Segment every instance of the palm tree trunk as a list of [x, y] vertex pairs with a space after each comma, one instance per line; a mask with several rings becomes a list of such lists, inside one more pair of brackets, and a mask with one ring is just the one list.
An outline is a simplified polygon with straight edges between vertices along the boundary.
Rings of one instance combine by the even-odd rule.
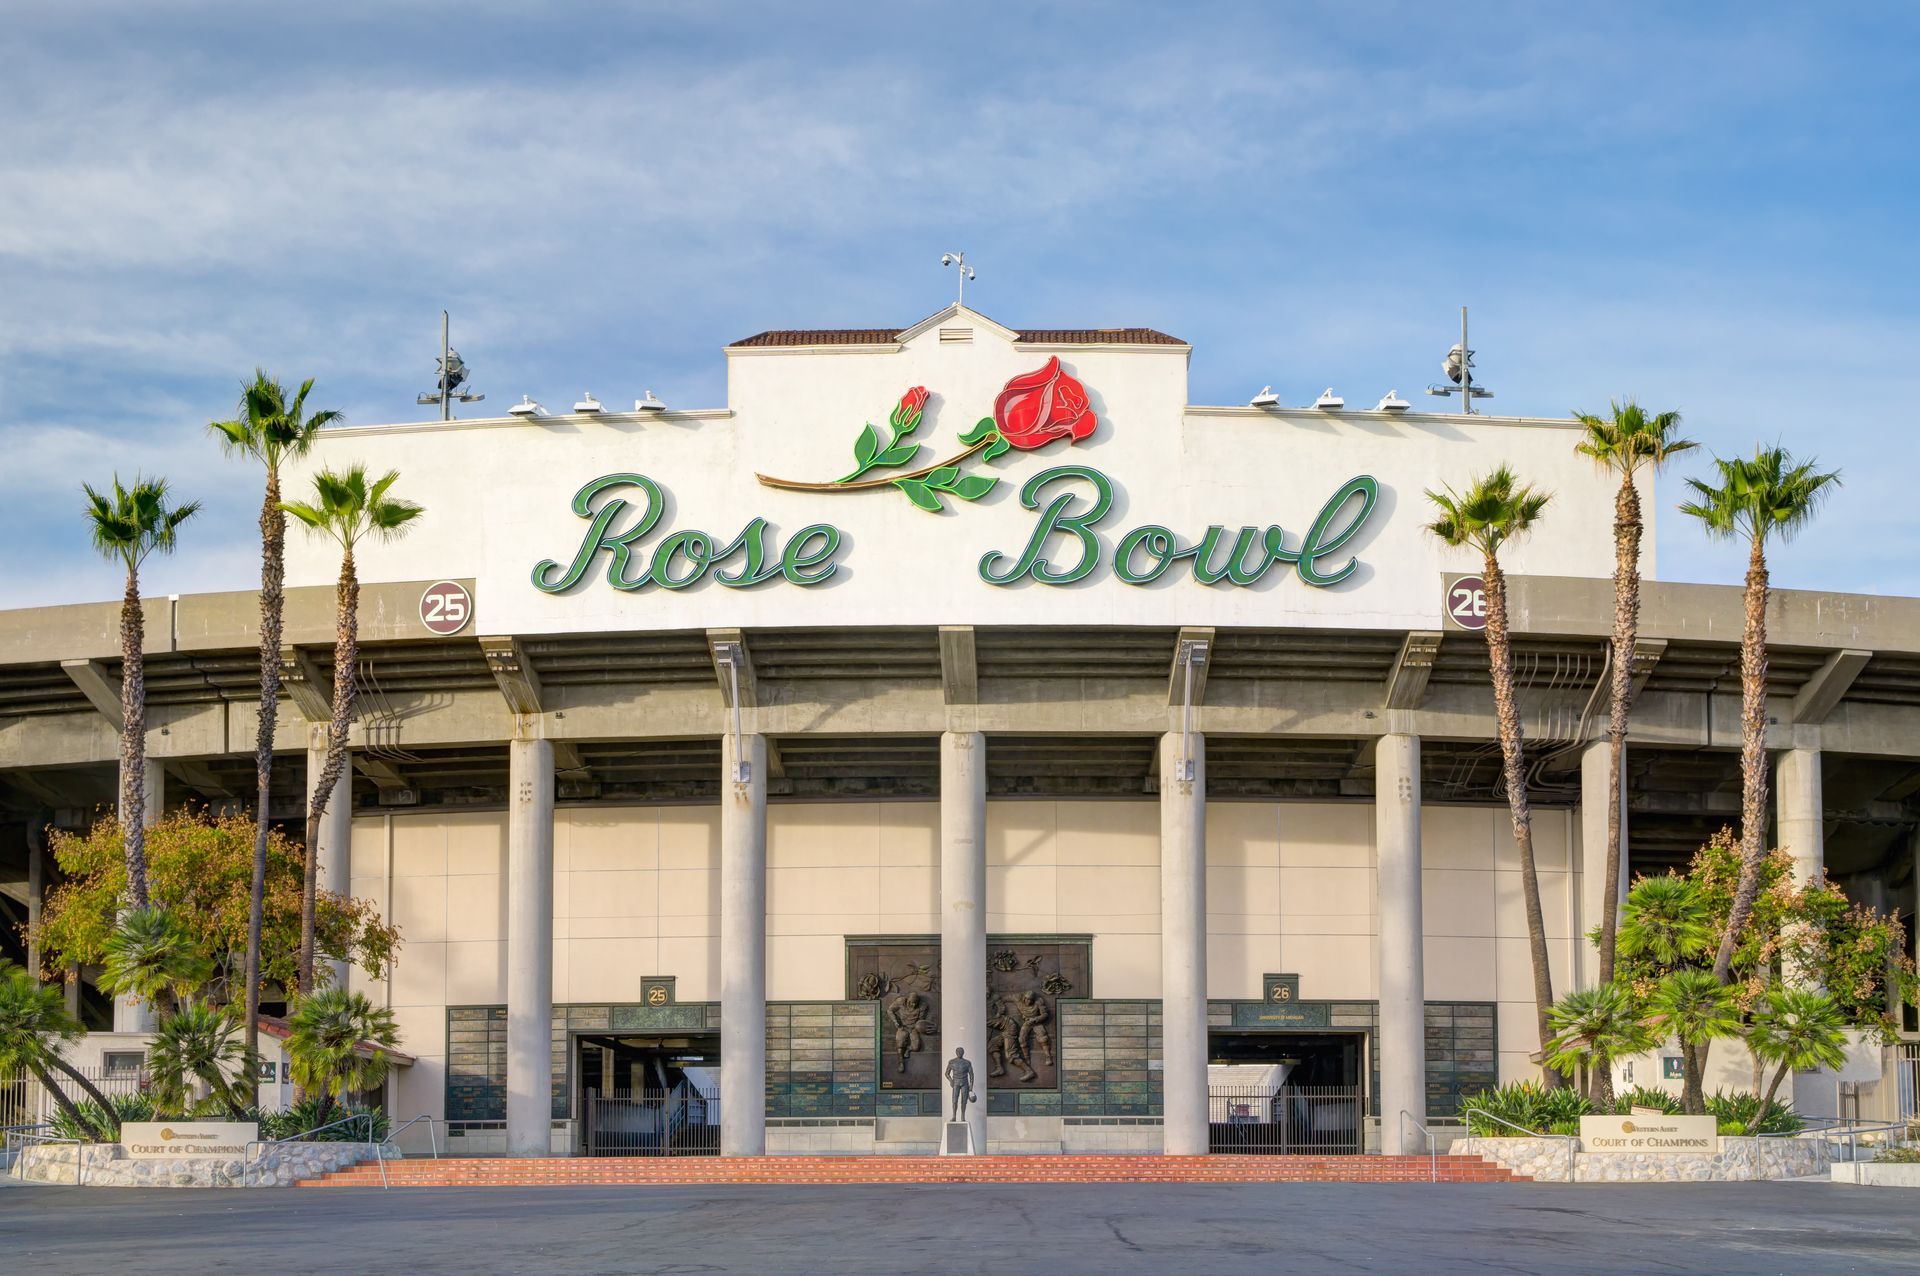
[[49, 1055], [46, 1060], [55, 1069], [68, 1077], [106, 1114], [105, 1118], [111, 1127], [103, 1132], [110, 1141], [118, 1137], [118, 1122], [115, 1110], [108, 1099], [93, 1082], [57, 1055]]
[[1768, 664], [1766, 645], [1766, 610], [1770, 593], [1762, 536], [1753, 536], [1745, 588], [1745, 620], [1742, 645], [1742, 797], [1741, 870], [1730, 911], [1727, 930], [1721, 938], [1712, 973], [1723, 984], [1730, 982], [1732, 958], [1757, 896], [1765, 850], [1768, 761], [1766, 750], [1766, 691]]
[[1642, 532], [1642, 520], [1637, 490], [1631, 474], [1624, 478], [1616, 498], [1615, 525], [1616, 556], [1614, 629], [1612, 643], [1610, 716], [1609, 723], [1609, 799], [1607, 805], [1604, 905], [1601, 917], [1598, 968], [1599, 983], [1606, 984], [1614, 978], [1620, 905], [1619, 891], [1622, 851], [1621, 802], [1622, 774], [1633, 687], [1632, 663], [1639, 613], [1639, 551]]
[[322, 770], [310, 799], [307, 826], [307, 853], [303, 886], [299, 981], [303, 996], [314, 989], [315, 931], [320, 826], [333, 790], [343, 770], [354, 705], [354, 672], [357, 661], [357, 607], [359, 590], [352, 547], [346, 547], [337, 586], [336, 643], [333, 672], [332, 709]]
[[[1506, 787], [1513, 831], [1519, 853], [1532, 968], [1538, 1039], [1543, 1046], [1553, 1035], [1548, 1014], [1554, 1002], [1531, 827], [1531, 812], [1524, 765], [1524, 732], [1515, 697], [1504, 576], [1494, 555], [1485, 558], [1487, 613], [1486, 634]], [[1550, 1088], [1557, 1088], [1565, 1079], [1554, 1069], [1544, 1067], [1544, 1083]]]
[[145, 707], [143, 658], [144, 628], [137, 572], [130, 564], [121, 613], [122, 679], [122, 724], [120, 794], [122, 834], [126, 866], [126, 897], [129, 908], [147, 908], [149, 901], [144, 844], [145, 822]]
[[1747, 1128], [1747, 1133], [1751, 1135], [1756, 1134], [1767, 1116], [1776, 1094], [1790, 1068], [1790, 1063], [1783, 1062], [1777, 1070]]
[[74, 1102], [59, 1086], [48, 1071], [40, 1062], [30, 1058], [25, 1061], [27, 1069], [70, 1121], [76, 1130], [84, 1132], [90, 1130], [103, 1135], [107, 1141], [111, 1141], [117, 1132], [103, 1131], [88, 1121]]
[[1684, 1078], [1683, 1087], [1683, 1110], [1687, 1115], [1704, 1115], [1704, 1061], [1700, 1047], [1682, 1041], [1681, 1046]]
[[258, 1026], [263, 962], [262, 943], [266, 866], [269, 837], [270, 791], [280, 685], [280, 652], [283, 624], [285, 514], [281, 511], [278, 467], [269, 466], [260, 524], [262, 547], [260, 651], [260, 697], [256, 747], [256, 826], [251, 871], [247, 943], [245, 959], [244, 1042], [250, 1074], [258, 1048]]

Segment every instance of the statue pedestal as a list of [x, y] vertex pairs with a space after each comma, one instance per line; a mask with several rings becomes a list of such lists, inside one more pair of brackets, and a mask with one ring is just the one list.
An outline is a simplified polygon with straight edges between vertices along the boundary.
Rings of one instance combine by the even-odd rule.
[[941, 1153], [946, 1156], [975, 1154], [978, 1150], [973, 1147], [971, 1139], [972, 1127], [970, 1123], [965, 1121], [947, 1121], [944, 1126]]

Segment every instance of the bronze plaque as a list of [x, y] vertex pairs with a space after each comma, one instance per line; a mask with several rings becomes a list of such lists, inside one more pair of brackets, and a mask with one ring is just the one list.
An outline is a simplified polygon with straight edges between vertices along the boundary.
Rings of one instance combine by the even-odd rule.
[[[1091, 993], [1089, 941], [989, 937], [987, 963], [987, 1059], [975, 1061], [991, 1089], [1057, 1090], [1060, 1078], [1058, 1004], [1062, 998], [1085, 998]], [[940, 1090], [945, 1059], [951, 1054], [939, 1037], [941, 994], [937, 939], [850, 941], [848, 949], [848, 998], [879, 1003], [879, 1077], [881, 1089]]]

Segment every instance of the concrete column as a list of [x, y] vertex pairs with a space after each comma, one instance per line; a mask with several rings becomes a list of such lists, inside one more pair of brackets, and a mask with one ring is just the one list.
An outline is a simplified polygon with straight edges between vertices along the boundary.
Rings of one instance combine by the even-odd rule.
[[[163, 763], [149, 754], [145, 757], [143, 827], [152, 827], [164, 815], [166, 779]], [[123, 996], [115, 998], [113, 1028], [115, 1032], [143, 1033], [154, 1031], [155, 1017], [150, 1003]], [[128, 820], [128, 813], [122, 808], [118, 813], [123, 824]]]
[[[1169, 732], [1160, 739], [1159, 778], [1161, 826], [1163, 1105], [1164, 1154], [1199, 1155], [1209, 1151], [1208, 1059], [1206, 962], [1205, 739], [1200, 733]], [[1182, 778], [1189, 759], [1192, 779]]]
[[1618, 907], [1630, 879], [1625, 848], [1628, 821], [1625, 806], [1625, 775], [1623, 766], [1621, 791], [1615, 795], [1621, 806], [1620, 828], [1623, 845], [1619, 874], [1610, 903], [1605, 874], [1607, 843], [1607, 807], [1610, 766], [1610, 745], [1604, 740], [1588, 744], [1580, 754], [1581, 799], [1579, 809], [1581, 860], [1581, 914], [1579, 924], [1582, 937], [1576, 943], [1576, 978], [1581, 987], [1590, 987], [1598, 982], [1598, 947], [1584, 939], [1585, 933], [1601, 925], [1607, 907]]
[[[945, 732], [941, 740], [941, 1054], [950, 1059], [955, 1047], [963, 1048], [974, 1065], [975, 1091], [979, 1101], [967, 1109], [973, 1147], [984, 1153], [987, 1148], [986, 994], [985, 737], [979, 732]], [[951, 1093], [943, 1097], [950, 1115]]]
[[37, 812], [29, 816], [26, 829], [28, 860], [27, 906], [28, 939], [27, 944], [27, 969], [37, 980], [43, 977], [41, 947], [37, 935], [45, 889], [45, 860], [46, 838], [44, 817]]
[[[316, 850], [318, 888], [344, 894], [349, 892], [351, 823], [352, 819], [352, 767], [349, 755], [329, 799], [320, 822]], [[314, 728], [307, 752], [307, 777], [309, 810], [325, 758], [325, 728]], [[344, 987], [347, 980], [347, 962], [327, 960], [324, 964], [330, 971], [330, 987]]]
[[1375, 801], [1378, 919], [1380, 1112], [1382, 1125], [1381, 1150], [1389, 1154], [1412, 1154], [1426, 1150], [1424, 1136], [1400, 1115], [1403, 1110], [1422, 1123], [1427, 1119], [1426, 1088], [1424, 953], [1422, 893], [1420, 738], [1409, 734], [1382, 735], [1376, 746]]
[[1794, 748], [1780, 753], [1776, 764], [1774, 781], [1776, 796], [1777, 842], [1792, 854], [1795, 881], [1805, 885], [1824, 870], [1824, 816], [1821, 751], [1816, 748]]
[[[756, 1156], [766, 1154], [766, 1098], [766, 742], [758, 733], [735, 737], [730, 733], [722, 736], [721, 861], [721, 1153], [730, 1156]], [[743, 779], [737, 769], [742, 761], [748, 769]]]
[[507, 1151], [512, 1156], [549, 1156], [552, 1113], [553, 852], [554, 760], [550, 741], [516, 738], [509, 743], [509, 813], [507, 883]]

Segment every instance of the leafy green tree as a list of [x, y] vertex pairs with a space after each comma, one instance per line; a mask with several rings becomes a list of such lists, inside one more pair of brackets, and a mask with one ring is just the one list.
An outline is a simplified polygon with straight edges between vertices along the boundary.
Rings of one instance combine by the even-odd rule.
[[1612, 404], [1610, 417], [1575, 413], [1583, 433], [1576, 450], [1619, 479], [1614, 508], [1615, 567], [1615, 608], [1610, 657], [1609, 790], [1616, 797], [1607, 803], [1607, 847], [1604, 870], [1608, 904], [1602, 914], [1598, 944], [1598, 981], [1604, 985], [1614, 978], [1622, 846], [1621, 811], [1622, 771], [1633, 689], [1633, 654], [1640, 614], [1640, 548], [1644, 525], [1635, 477], [1643, 467], [1656, 473], [1670, 458], [1697, 446], [1677, 435], [1680, 418], [1676, 411], [1651, 415], [1634, 402]]
[[1570, 1074], [1578, 1072], [1590, 1078], [1588, 1089], [1594, 1102], [1607, 1107], [1613, 1102], [1609, 1060], [1651, 1049], [1656, 1042], [1653, 1034], [1642, 1021], [1641, 1009], [1629, 989], [1615, 982], [1570, 992], [1554, 1006], [1548, 1015], [1555, 1034], [1546, 1044], [1547, 1060], [1552, 1066]]
[[129, 827], [124, 846], [127, 863], [126, 881], [129, 905], [138, 909], [148, 904], [146, 866], [144, 857], [145, 763], [144, 623], [139, 584], [139, 568], [152, 552], [170, 552], [176, 545], [178, 527], [200, 509], [198, 501], [171, 507], [165, 479], [138, 479], [128, 488], [115, 475], [110, 496], [83, 484], [93, 545], [102, 556], [125, 567], [126, 581], [121, 614], [122, 677], [119, 806], [121, 821]]
[[1839, 1004], [1826, 992], [1782, 986], [1771, 989], [1761, 1006], [1757, 1008], [1746, 1034], [1746, 1043], [1758, 1061], [1778, 1065], [1747, 1132], [1756, 1133], [1788, 1071], [1817, 1068], [1838, 1069], [1846, 1062], [1845, 1016]]
[[1757, 448], [1753, 458], [1714, 459], [1719, 483], [1687, 480], [1696, 498], [1679, 506], [1683, 512], [1699, 520], [1711, 536], [1728, 539], [1745, 538], [1750, 552], [1745, 584], [1742, 650], [1742, 870], [1728, 922], [1713, 964], [1713, 975], [1724, 983], [1732, 977], [1733, 955], [1757, 894], [1766, 849], [1768, 768], [1766, 748], [1766, 613], [1770, 589], [1765, 550], [1769, 539], [1787, 540], [1809, 523], [1824, 498], [1839, 484], [1839, 472], [1818, 472], [1813, 462], [1797, 462], [1783, 447]]
[[356, 547], [365, 540], [387, 541], [398, 538], [424, 510], [420, 505], [388, 495], [400, 476], [396, 470], [370, 481], [364, 466], [356, 465], [344, 471], [323, 470], [313, 476], [313, 501], [283, 502], [281, 508], [314, 534], [331, 538], [343, 551], [337, 587], [336, 643], [333, 670], [333, 690], [323, 767], [312, 788], [306, 828], [307, 861], [303, 895], [301, 942], [297, 978], [302, 996], [314, 989], [314, 911], [318, 872], [317, 849], [321, 820], [345, 765], [348, 734], [353, 720], [354, 680], [358, 650], [357, 622], [359, 587], [355, 558]]
[[206, 1099], [234, 1120], [246, 1120], [252, 1073], [251, 1054], [245, 1046], [233, 1008], [219, 1009], [204, 1002], [192, 1002], [160, 1018], [146, 1057], [156, 1103], [167, 1112], [189, 1114], [199, 1107], [189, 1090], [196, 1084], [205, 1091]]
[[1683, 1106], [1688, 1114], [1705, 1114], [1703, 1084], [1705, 1049], [1712, 1041], [1738, 1035], [1741, 1027], [1738, 1010], [1732, 993], [1707, 970], [1683, 969], [1670, 973], [1658, 983], [1648, 1004], [1647, 1026], [1677, 1038], [1681, 1046], [1684, 1073]]
[[[1554, 1001], [1532, 833], [1523, 723], [1517, 706], [1505, 582], [1498, 556], [1501, 548], [1529, 531], [1540, 518], [1551, 496], [1521, 482], [1504, 463], [1460, 492], [1447, 488], [1426, 494], [1441, 513], [1426, 529], [1447, 546], [1476, 550], [1482, 557], [1487, 611], [1485, 635], [1512, 828], [1519, 852], [1532, 972], [1538, 1039], [1543, 1047], [1554, 1036], [1548, 1017]], [[1560, 1075], [1549, 1069], [1545, 1079], [1549, 1088], [1560, 1084]]]
[[257, 1052], [257, 1028], [262, 976], [261, 950], [268, 851], [269, 804], [278, 704], [281, 687], [281, 649], [283, 630], [286, 515], [281, 506], [280, 470], [284, 461], [305, 456], [321, 429], [341, 419], [341, 413], [330, 410], [307, 413], [305, 403], [315, 381], [306, 379], [290, 399], [279, 382], [258, 369], [252, 383], [245, 386], [235, 418], [209, 424], [227, 452], [259, 462], [265, 471], [265, 493], [259, 520], [261, 539], [260, 637], [260, 693], [256, 740], [256, 839], [254, 843], [245, 970], [245, 1041], [248, 1052]]
[[188, 930], [164, 910], [150, 906], [125, 913], [106, 944], [100, 986], [113, 995], [138, 998], [162, 1009], [178, 1005], [184, 997], [192, 995], [212, 977], [215, 964], [198, 945]]
[[353, 1092], [369, 1091], [384, 1082], [392, 1060], [388, 1052], [398, 1046], [399, 1035], [392, 1011], [372, 1004], [363, 994], [329, 986], [305, 995], [289, 1018], [290, 1035], [287, 1043], [290, 1072], [301, 1088], [321, 1096], [319, 1123], [324, 1123], [333, 1104]]
[[[65, 1061], [62, 1048], [85, 1035], [79, 1023], [66, 1013], [60, 990], [41, 983], [26, 971], [8, 964], [0, 967], [0, 1074], [28, 1073], [35, 1078], [75, 1127], [92, 1130], [105, 1142], [118, 1138], [118, 1125], [111, 1115], [113, 1107], [93, 1084]], [[57, 1071], [85, 1091], [105, 1115], [90, 1123], [52, 1075]]]

